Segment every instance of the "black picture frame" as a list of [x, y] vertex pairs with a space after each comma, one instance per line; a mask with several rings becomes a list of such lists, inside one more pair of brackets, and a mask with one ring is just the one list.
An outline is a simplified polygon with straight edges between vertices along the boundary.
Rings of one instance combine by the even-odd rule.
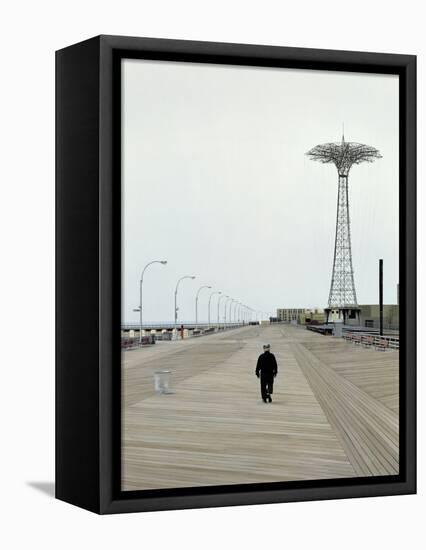
[[[354, 52], [112, 36], [102, 35], [60, 50], [56, 54], [56, 498], [101, 514], [158, 510], [403, 494], [416, 493], [416, 57], [411, 55]], [[121, 144], [120, 121], [120, 62], [121, 58], [135, 58], [221, 64], [330, 70], [399, 75], [400, 139], [400, 408], [400, 472], [397, 476], [275, 483], [127, 492], [120, 491], [120, 280], [120, 156]]]

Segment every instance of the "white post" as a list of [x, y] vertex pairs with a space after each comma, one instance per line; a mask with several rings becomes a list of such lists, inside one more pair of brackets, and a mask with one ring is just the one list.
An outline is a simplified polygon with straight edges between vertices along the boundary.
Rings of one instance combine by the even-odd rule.
[[160, 263], [160, 264], [164, 265], [168, 264], [166, 260], [157, 260], [149, 262], [144, 268], [143, 268], [140, 280], [140, 301], [139, 305], [140, 319], [139, 341], [140, 345], [141, 344], [142, 340], [142, 332], [143, 320], [142, 303], [143, 281], [145, 270], [151, 265], [156, 263]]
[[211, 289], [213, 287], [205, 285], [203, 286], [202, 286], [198, 289], [195, 300], [195, 321], [196, 327], [198, 324], [198, 300], [200, 291], [205, 288]]
[[195, 279], [195, 276], [182, 276], [177, 282], [175, 290], [174, 299], [174, 327], [176, 331], [177, 325], [178, 315], [177, 298], [178, 288], [181, 281], [185, 279]]
[[220, 321], [219, 311], [220, 309], [220, 302], [222, 298], [226, 298], [230, 297], [226, 295], [221, 295], [218, 300], [217, 309], [217, 321], [218, 329], [219, 331]]
[[212, 296], [216, 294], [222, 294], [222, 292], [220, 291], [215, 291], [210, 294], [210, 295], [208, 303], [208, 325], [210, 329], [211, 323], [211, 317], [210, 313], [211, 301]]

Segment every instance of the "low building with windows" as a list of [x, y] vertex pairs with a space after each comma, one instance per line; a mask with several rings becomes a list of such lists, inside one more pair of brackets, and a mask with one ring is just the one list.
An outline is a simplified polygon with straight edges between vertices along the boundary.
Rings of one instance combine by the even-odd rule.
[[301, 308], [283, 308], [281, 309], [277, 309], [277, 318], [282, 322], [299, 322], [299, 316], [305, 312], [305, 310]]
[[308, 324], [312, 323], [316, 324], [320, 324], [325, 322], [325, 313], [323, 309], [317, 308], [282, 308], [277, 310], [277, 319], [282, 322], [302, 324]]
[[314, 308], [316, 309], [305, 309], [303, 313], [299, 316], [299, 324], [322, 324], [326, 322], [326, 315], [324, 309]]

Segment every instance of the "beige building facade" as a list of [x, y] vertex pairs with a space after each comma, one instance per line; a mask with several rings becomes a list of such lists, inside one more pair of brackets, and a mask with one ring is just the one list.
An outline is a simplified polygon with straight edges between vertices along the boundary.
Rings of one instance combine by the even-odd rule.
[[319, 308], [281, 308], [277, 310], [277, 316], [278, 320], [282, 322], [302, 324], [308, 324], [313, 322], [317, 324], [321, 324], [325, 322], [325, 313], [323, 309]]

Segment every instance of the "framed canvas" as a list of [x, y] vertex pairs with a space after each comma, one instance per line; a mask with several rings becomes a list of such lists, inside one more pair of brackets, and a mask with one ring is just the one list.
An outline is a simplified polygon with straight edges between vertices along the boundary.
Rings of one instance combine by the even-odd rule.
[[416, 489], [416, 403], [415, 380], [416, 338], [416, 56], [106, 36], [100, 36], [63, 49], [56, 53], [56, 205], [57, 213], [56, 256], [56, 497], [100, 514], [414, 493]]

